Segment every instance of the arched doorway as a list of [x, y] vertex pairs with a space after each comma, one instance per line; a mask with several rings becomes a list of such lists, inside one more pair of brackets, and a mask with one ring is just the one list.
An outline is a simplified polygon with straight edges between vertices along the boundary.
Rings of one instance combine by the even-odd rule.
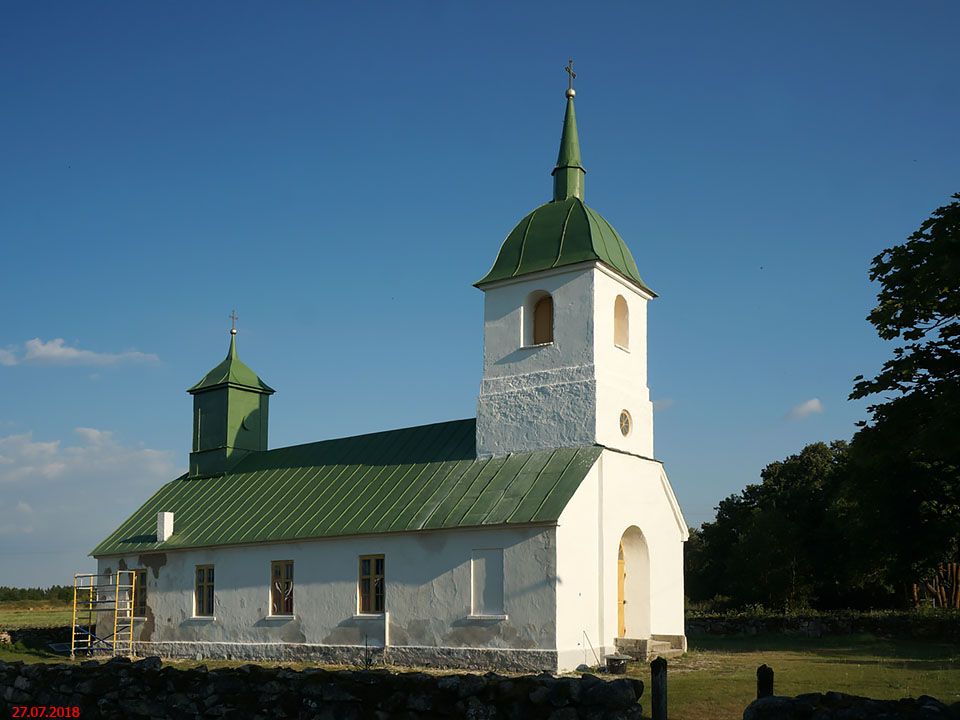
[[618, 637], [637, 639], [645, 639], [650, 637], [650, 603], [649, 554], [647, 544], [642, 532], [635, 526], [631, 526], [622, 535], [618, 550], [617, 576], [618, 588]]

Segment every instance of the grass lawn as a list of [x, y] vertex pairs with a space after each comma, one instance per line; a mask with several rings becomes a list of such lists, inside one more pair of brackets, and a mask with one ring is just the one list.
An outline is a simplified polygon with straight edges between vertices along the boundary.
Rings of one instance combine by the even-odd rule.
[[11, 662], [22, 661], [26, 663], [44, 662], [49, 663], [56, 663], [71, 662], [68, 657], [52, 653], [45, 644], [37, 641], [28, 640], [14, 643], [0, 643], [0, 661]]
[[43, 600], [11, 601], [0, 602], [0, 630], [33, 627], [45, 627], [68, 626], [72, 624], [72, 605], [68, 603], [61, 603]]
[[[690, 651], [682, 657], [668, 661], [668, 707], [670, 720], [694, 720], [710, 718], [741, 718], [744, 708], [756, 697], [756, 669], [763, 663], [775, 670], [775, 695], [836, 691], [881, 699], [891, 699], [928, 694], [948, 704], [960, 701], [960, 648], [953, 644], [880, 639], [867, 635], [818, 638], [791, 638], [773, 635], [753, 637], [714, 637], [694, 636], [689, 639]], [[629, 673], [643, 680], [648, 688], [641, 701], [646, 714], [650, 713], [649, 668], [638, 666]]]
[[[765, 663], [775, 670], [775, 692], [779, 695], [796, 695], [801, 693], [836, 691], [882, 699], [931, 695], [948, 704], [960, 701], [960, 648], [952, 644], [879, 639], [869, 635], [857, 635], [816, 639], [775, 636], [741, 637], [690, 637], [690, 652], [682, 657], [670, 660], [668, 668], [668, 705], [670, 720], [738, 720], [746, 707], [756, 696], [756, 668]], [[34, 662], [70, 662], [34, 640], [12, 644], [0, 644], [0, 660]], [[649, 666], [631, 663], [629, 673], [643, 680], [647, 688], [641, 701], [646, 715], [650, 714]], [[244, 665], [241, 661], [205, 660], [208, 668]], [[176, 667], [186, 668], [201, 664], [191, 660], [169, 662]], [[0, 628], [10, 611], [0, 607]], [[302, 669], [309, 665], [284, 663], [287, 668]], [[69, 616], [65, 623], [51, 620], [50, 625], [69, 624]], [[50, 609], [51, 614], [64, 610]]]

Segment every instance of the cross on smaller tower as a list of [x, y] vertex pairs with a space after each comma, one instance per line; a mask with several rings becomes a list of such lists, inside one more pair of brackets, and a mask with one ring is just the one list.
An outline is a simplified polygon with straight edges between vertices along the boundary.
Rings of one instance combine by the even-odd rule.
[[568, 65], [564, 69], [569, 75], [569, 86], [566, 92], [566, 97], [571, 98], [575, 96], [575, 91], [572, 85], [572, 81], [577, 77], [572, 68], [573, 64], [573, 60], [571, 58]]
[[238, 315], [236, 314], [235, 310], [232, 310], [230, 317], [232, 321], [231, 335], [237, 335], [236, 326], [236, 320], [238, 319]]

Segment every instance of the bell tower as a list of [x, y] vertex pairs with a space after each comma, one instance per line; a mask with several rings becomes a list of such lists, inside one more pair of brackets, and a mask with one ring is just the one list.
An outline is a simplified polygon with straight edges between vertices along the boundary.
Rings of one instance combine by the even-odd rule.
[[564, 121], [557, 163], [553, 171], [553, 199], [524, 217], [504, 241], [491, 270], [475, 285], [484, 292], [484, 369], [477, 406], [477, 454], [482, 458], [544, 449], [598, 444], [648, 458], [653, 458], [653, 413], [647, 385], [646, 309], [656, 294], [643, 282], [626, 244], [610, 223], [584, 203], [585, 171], [581, 161], [574, 105], [572, 60]]
[[263, 451], [267, 449], [268, 413], [268, 399], [275, 392], [237, 357], [235, 319], [235, 313], [227, 357], [199, 382], [188, 390], [194, 399], [192, 452], [190, 454], [189, 477], [201, 477], [222, 474], [239, 459], [251, 451]]

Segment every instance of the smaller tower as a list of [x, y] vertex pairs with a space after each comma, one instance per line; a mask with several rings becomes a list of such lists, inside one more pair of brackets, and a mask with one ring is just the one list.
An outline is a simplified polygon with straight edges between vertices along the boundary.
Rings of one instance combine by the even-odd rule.
[[193, 440], [189, 466], [189, 477], [211, 476], [225, 473], [233, 464], [250, 451], [263, 451], [267, 449], [268, 427], [268, 398], [275, 391], [265, 384], [249, 367], [239, 360], [236, 349], [236, 328], [232, 327], [228, 356], [188, 391], [194, 398]]

